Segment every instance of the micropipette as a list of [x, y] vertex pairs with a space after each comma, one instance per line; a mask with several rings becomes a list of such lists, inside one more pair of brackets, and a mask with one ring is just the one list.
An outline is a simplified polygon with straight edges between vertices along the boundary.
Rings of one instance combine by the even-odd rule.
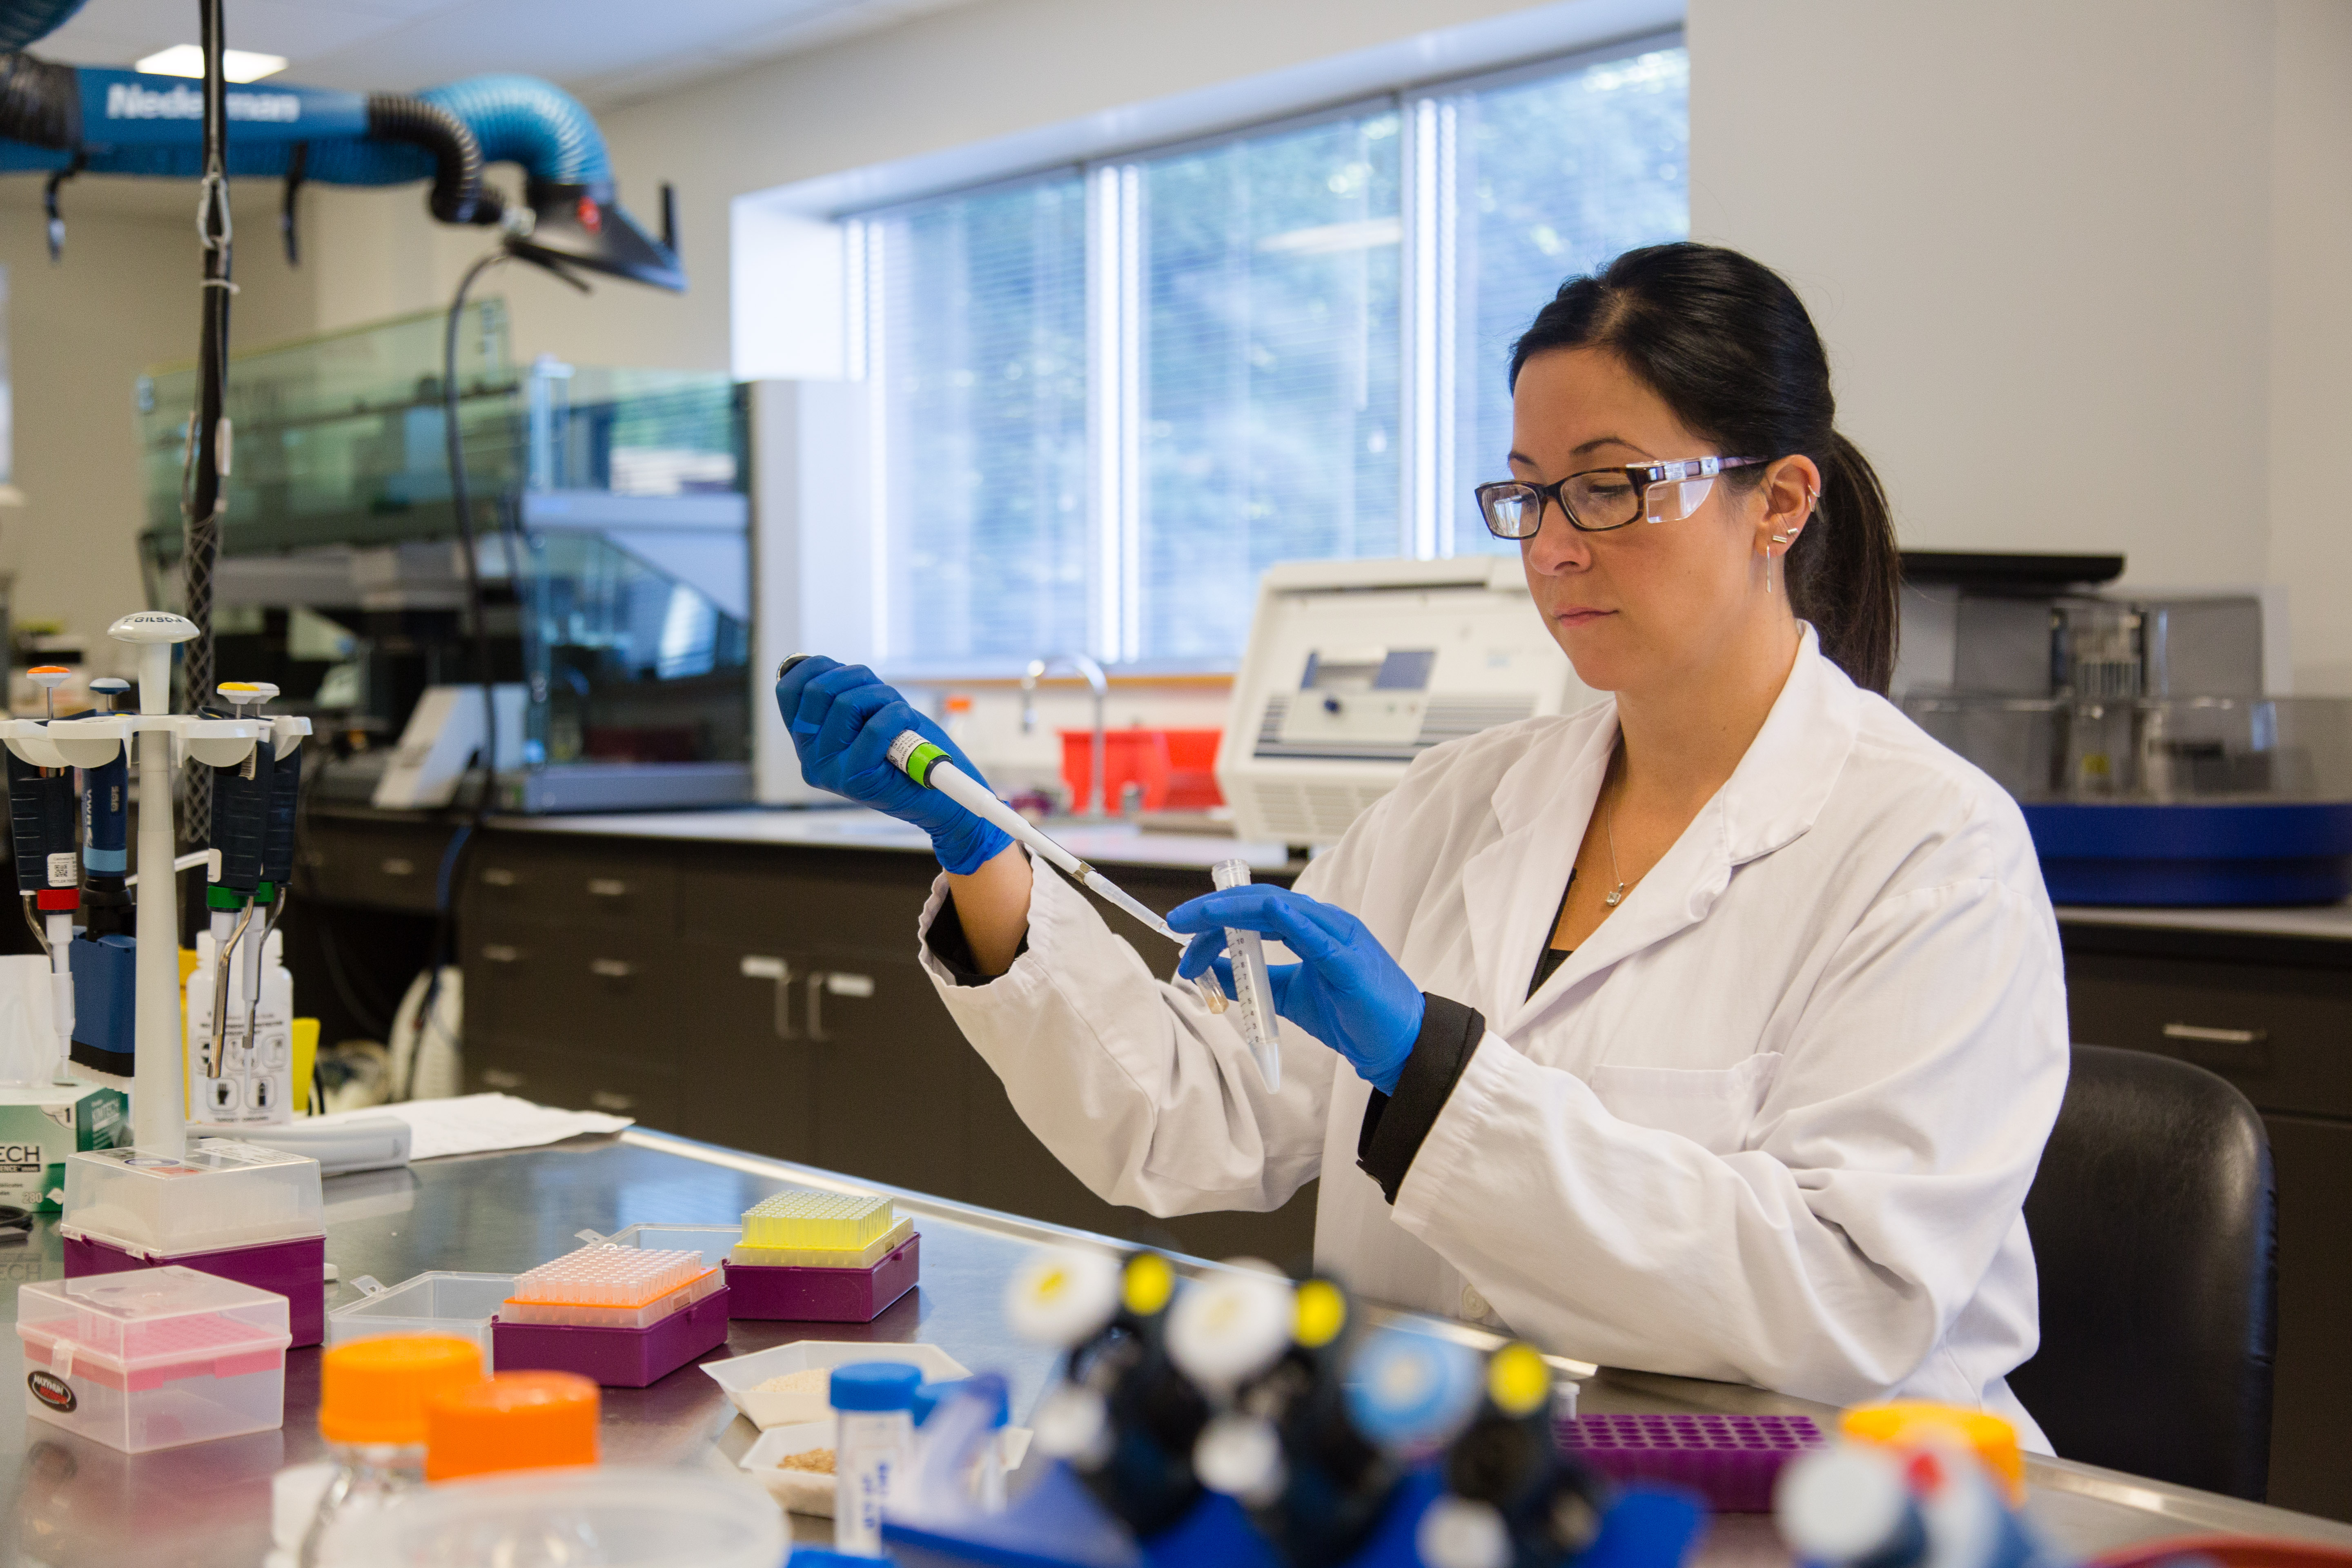
[[[1191, 940], [1169, 926], [1163, 919], [1039, 829], [948, 758], [944, 751], [911, 729], [900, 734], [887, 750], [887, 760], [919, 786], [936, 789], [1001, 829], [1155, 932], [1185, 948]], [[1193, 984], [1213, 1011], [1222, 1012], [1226, 1004], [1210, 972]], [[795, 666], [812, 655], [797, 654], [783, 661], [776, 672], [779, 681]]]

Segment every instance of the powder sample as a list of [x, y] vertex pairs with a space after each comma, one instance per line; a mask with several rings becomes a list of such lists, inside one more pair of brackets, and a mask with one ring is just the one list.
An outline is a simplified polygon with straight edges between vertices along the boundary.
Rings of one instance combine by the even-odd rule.
[[835, 1451], [829, 1448], [817, 1448], [785, 1456], [778, 1461], [778, 1468], [832, 1476], [835, 1471]]
[[812, 1368], [771, 1378], [757, 1385], [753, 1391], [762, 1393], [828, 1394], [831, 1373], [829, 1368]]

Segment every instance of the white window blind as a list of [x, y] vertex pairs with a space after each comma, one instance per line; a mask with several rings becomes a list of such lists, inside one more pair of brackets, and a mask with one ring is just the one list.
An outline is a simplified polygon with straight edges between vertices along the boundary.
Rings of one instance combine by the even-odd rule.
[[877, 425], [879, 654], [897, 664], [978, 668], [1078, 649], [1110, 662], [1179, 668], [1230, 666], [1245, 642], [1258, 574], [1276, 561], [1497, 550], [1468, 499], [1471, 485], [1501, 474], [1509, 443], [1508, 345], [1562, 281], [1632, 247], [1687, 233], [1687, 55], [1669, 40], [1407, 93], [1315, 117], [868, 214], [853, 223], [853, 300]]
[[885, 536], [882, 642], [893, 657], [937, 663], [1012, 658], [1089, 647], [1085, 182], [1072, 171], [1017, 184], [929, 202], [868, 221], [861, 236], [868, 274], [867, 368], [880, 392], [879, 509]]

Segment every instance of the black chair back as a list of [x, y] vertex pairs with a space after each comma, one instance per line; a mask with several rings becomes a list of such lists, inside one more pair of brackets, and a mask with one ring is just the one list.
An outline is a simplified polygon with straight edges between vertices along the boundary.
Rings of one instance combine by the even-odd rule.
[[2274, 1185], [2268, 1139], [2257, 1111], [2235, 1088], [2204, 1068], [2152, 1053], [2075, 1045], [2065, 1099], [2024, 1208], [2039, 1273], [2042, 1335], [2039, 1353], [2011, 1374], [2010, 1384], [2063, 1457], [2257, 1501], [2267, 1486], [2274, 1342]]

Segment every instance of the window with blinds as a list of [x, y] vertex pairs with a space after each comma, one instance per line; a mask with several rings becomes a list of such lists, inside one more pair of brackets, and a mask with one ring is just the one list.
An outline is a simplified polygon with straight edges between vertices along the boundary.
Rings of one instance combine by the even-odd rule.
[[868, 374], [877, 381], [880, 456], [876, 476], [885, 538], [884, 644], [893, 657], [937, 663], [1018, 657], [1088, 647], [1089, 553], [1085, 181], [1074, 172], [924, 204], [867, 221], [860, 237], [870, 282], [866, 348]]
[[879, 654], [898, 664], [982, 667], [1066, 650], [1161, 668], [1230, 667], [1245, 643], [1259, 574], [1273, 562], [1497, 550], [1469, 501], [1470, 486], [1502, 473], [1509, 443], [1508, 345], [1560, 283], [1629, 247], [1687, 233], [1687, 56], [1671, 38], [1428, 89], [1207, 141], [923, 201], [853, 220], [852, 308], [878, 431], [872, 479], [882, 528]]

